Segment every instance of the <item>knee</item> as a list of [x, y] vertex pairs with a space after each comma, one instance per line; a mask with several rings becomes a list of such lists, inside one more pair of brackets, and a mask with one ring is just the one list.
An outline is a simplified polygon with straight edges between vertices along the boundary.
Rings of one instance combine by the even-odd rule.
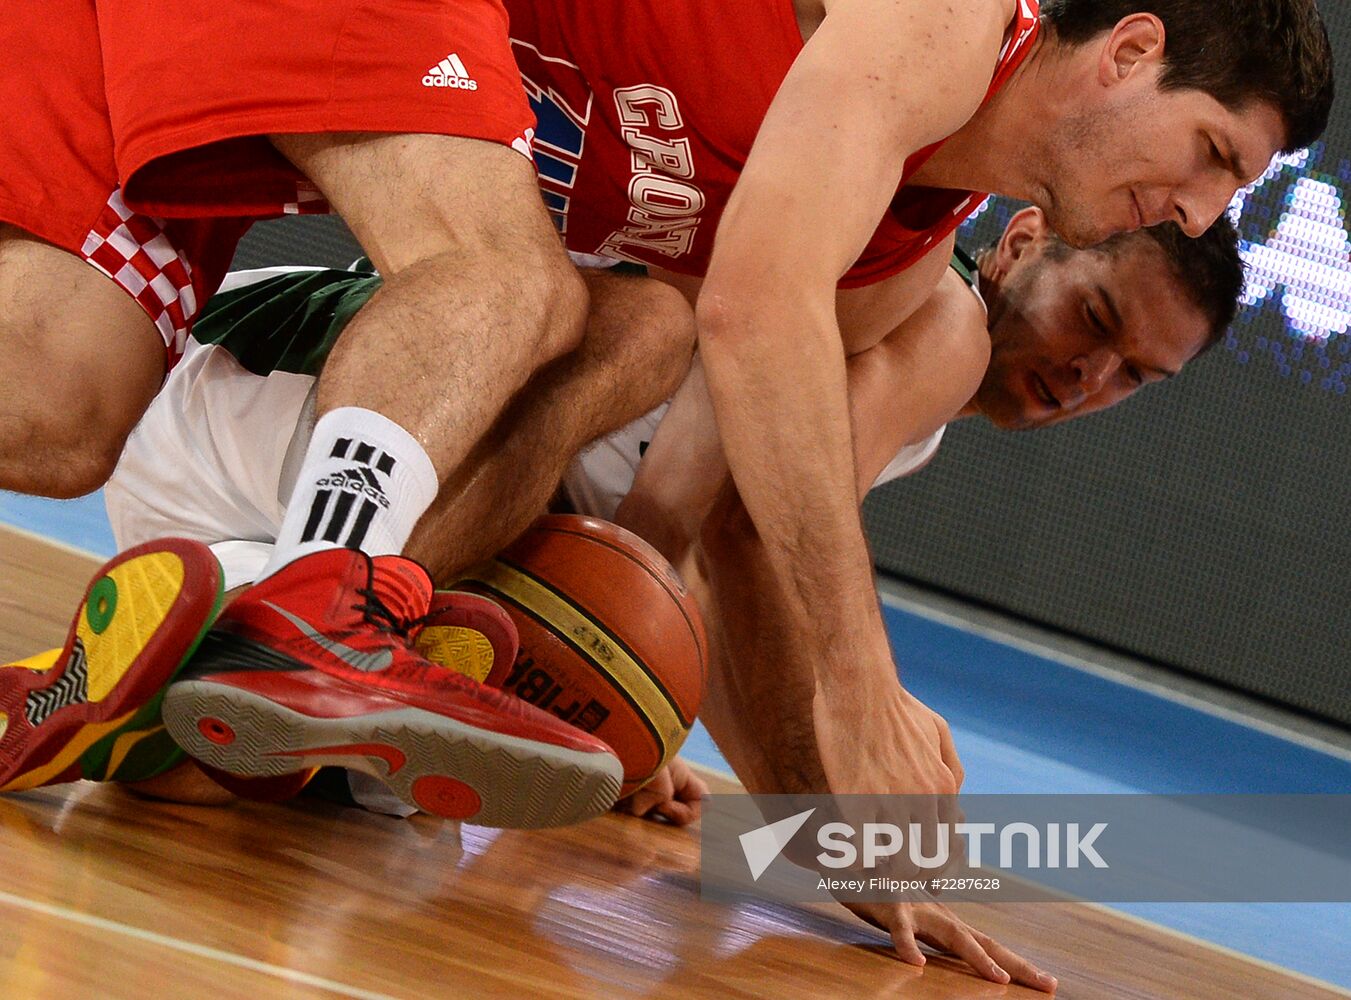
[[583, 342], [590, 305], [589, 289], [578, 270], [567, 258], [563, 257], [535, 270], [535, 304], [546, 320], [542, 325], [546, 341], [541, 346], [542, 353], [551, 360], [576, 350]]
[[0, 462], [5, 471], [0, 487], [60, 499], [79, 497], [99, 489], [112, 475], [128, 436], [135, 424], [135, 418], [120, 420], [87, 397], [83, 402], [29, 408], [27, 413], [18, 414], [18, 432], [8, 437], [7, 454]]
[[693, 310], [682, 294], [667, 284], [653, 279], [595, 272], [587, 274], [592, 300], [587, 333], [587, 353], [625, 370], [645, 372], [651, 384], [652, 406], [670, 397], [687, 373], [697, 343]]
[[[99, 488], [112, 474], [128, 436], [158, 390], [164, 375], [164, 343], [139, 306], [86, 265], [79, 264], [75, 306], [38, 317], [19, 309], [0, 318], [0, 488], [60, 498], [80, 496]], [[0, 303], [15, 299], [12, 276], [0, 270]]]
[[58, 499], [74, 499], [95, 492], [108, 482], [116, 466], [116, 457], [109, 453], [94, 453], [86, 449], [79, 449], [70, 451], [67, 457], [57, 458], [55, 470], [40, 480], [36, 488], [29, 491], [35, 495]]
[[673, 394], [687, 373], [697, 344], [694, 310], [682, 294], [667, 284], [651, 279], [642, 280], [638, 295], [639, 319], [634, 330], [645, 358], [665, 379], [664, 397]]
[[73, 436], [69, 427], [62, 428], [62, 434], [56, 439], [55, 460], [50, 463], [52, 470], [47, 495], [60, 499], [79, 497], [101, 488], [111, 478], [132, 427], [105, 427], [95, 429], [84, 428], [84, 434], [78, 438]]

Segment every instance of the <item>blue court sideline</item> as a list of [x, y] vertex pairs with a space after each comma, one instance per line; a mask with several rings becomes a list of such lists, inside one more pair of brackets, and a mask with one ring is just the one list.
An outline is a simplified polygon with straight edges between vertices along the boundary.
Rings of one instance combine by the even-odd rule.
[[[967, 793], [1351, 793], [1351, 757], [1302, 745], [1189, 704], [1082, 670], [1027, 648], [975, 634], [922, 610], [887, 600], [885, 611], [894, 649], [908, 688], [950, 721], [967, 774]], [[1114, 908], [1184, 933], [1345, 988], [1351, 988], [1351, 904], [1168, 904], [1124, 904]], [[0, 493], [0, 520], [104, 556], [115, 548], [98, 495], [70, 502], [41, 501]], [[702, 727], [697, 727], [683, 751], [688, 758], [725, 771], [727, 766]]]

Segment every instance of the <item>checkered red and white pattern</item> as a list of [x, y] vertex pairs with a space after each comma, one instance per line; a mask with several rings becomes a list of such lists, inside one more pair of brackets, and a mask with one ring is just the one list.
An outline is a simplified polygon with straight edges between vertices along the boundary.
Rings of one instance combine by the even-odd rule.
[[331, 210], [329, 204], [321, 192], [314, 185], [307, 181], [301, 180], [296, 182], [296, 200], [284, 203], [281, 210], [284, 215], [299, 215], [328, 214]]
[[127, 291], [146, 311], [165, 341], [171, 365], [182, 355], [189, 330], [198, 310], [197, 294], [194, 288], [192, 268], [185, 254], [175, 247], [167, 234], [162, 220], [133, 212], [125, 205], [119, 188], [112, 193], [104, 210], [85, 239], [81, 252], [85, 259]]

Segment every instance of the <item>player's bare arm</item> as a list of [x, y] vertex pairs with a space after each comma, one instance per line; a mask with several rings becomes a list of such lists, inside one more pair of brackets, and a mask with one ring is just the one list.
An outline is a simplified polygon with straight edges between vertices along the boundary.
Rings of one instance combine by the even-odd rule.
[[949, 267], [925, 303], [880, 343], [848, 360], [849, 403], [857, 469], [857, 488], [860, 499], [869, 490], [900, 449], [930, 437], [954, 417], [978, 389], [991, 355], [984, 307], [957, 273]]
[[[659, 461], [645, 461], [639, 470], [637, 484], [623, 502], [627, 518], [674, 563], [679, 564], [686, 545], [699, 534], [701, 522], [712, 507], [727, 469], [701, 360], [697, 356], [659, 426], [651, 446]], [[859, 389], [854, 378], [893, 388], [879, 358], [900, 349], [899, 341], [912, 336], [916, 325], [904, 322], [924, 306], [932, 313], [941, 292], [948, 304], [975, 305], [970, 294], [954, 277], [944, 285], [956, 237], [950, 234], [913, 266], [883, 281], [860, 288], [842, 289], [835, 292], [835, 313], [842, 343], [849, 358], [851, 396]], [[704, 280], [652, 267], [648, 274], [680, 292], [692, 305], [698, 301]], [[983, 322], [972, 312], [959, 333], [955, 326], [949, 334], [967, 338], [977, 351], [986, 341]], [[668, 470], [678, 467], [690, 470], [688, 475], [672, 475]], [[881, 342], [891, 345], [880, 353], [868, 353]], [[862, 366], [858, 376], [852, 374], [856, 356]], [[924, 382], [935, 373], [929, 372], [915, 382]], [[944, 375], [957, 375], [957, 369], [949, 368]], [[896, 447], [910, 443], [903, 436]], [[859, 489], [866, 491], [870, 478]]]
[[[718, 654], [703, 718], [731, 761], [744, 757], [747, 785], [762, 792], [822, 792], [830, 790], [821, 767], [820, 734], [812, 723], [816, 693], [811, 661], [816, 615], [797, 616], [774, 583], [768, 548], [720, 462], [710, 461], [707, 446], [697, 451], [699, 466], [681, 466], [689, 454], [672, 447], [675, 437], [663, 439], [665, 420], [648, 452], [621, 516], [636, 508], [647, 513], [654, 504], [679, 512], [685, 504], [708, 513], [678, 521], [687, 538], [673, 548], [686, 574], [716, 588], [704, 603]], [[978, 387], [990, 353], [984, 310], [955, 272], [915, 315], [876, 346], [849, 359], [847, 373], [856, 465], [855, 506], [900, 449], [928, 437], [957, 413]], [[926, 716], [944, 744], [948, 742], [946, 723], [915, 701], [917, 715]], [[684, 437], [695, 429], [692, 422], [670, 425]], [[956, 754], [946, 750], [949, 766], [961, 773]], [[697, 375], [681, 391], [698, 392]], [[676, 403], [666, 419], [681, 416]], [[712, 438], [712, 428], [699, 437]]]
[[[682, 572], [705, 610], [714, 663], [701, 717], [749, 790], [760, 792], [817, 792], [829, 789], [818, 756], [813, 710], [814, 686], [810, 665], [802, 658], [814, 623], [784, 617], [764, 547], [727, 477], [719, 485], [689, 474], [662, 475], [662, 468], [691, 454], [668, 447], [678, 439], [688, 445], [695, 429], [674, 406], [650, 448], [632, 497], [665, 487], [664, 502], [698, 506], [714, 503], [703, 523], [703, 545], [689, 539], [677, 548], [684, 553]], [[928, 436], [953, 415], [975, 391], [989, 357], [984, 310], [955, 272], [942, 282], [919, 312], [876, 346], [849, 359], [847, 370], [858, 472], [857, 492], [861, 497], [900, 448]], [[862, 918], [890, 933], [899, 957], [912, 964], [924, 964], [919, 941], [955, 953], [991, 982], [1016, 982], [1046, 991], [1056, 982], [1026, 960], [968, 925], [943, 905], [927, 901], [850, 907]], [[926, 714], [946, 749], [945, 754], [960, 781], [960, 769], [945, 722], [916, 701], [915, 713]], [[696, 466], [708, 470], [707, 440], [712, 430], [695, 438], [706, 442]], [[702, 384], [696, 374], [683, 391], [695, 393]], [[668, 425], [674, 432], [662, 441]]]
[[724, 218], [698, 309], [700, 346], [728, 463], [779, 586], [787, 620], [816, 620], [811, 640], [825, 772], [834, 790], [952, 792], [957, 787], [930, 720], [913, 710], [899, 688], [880, 617], [857, 507], [856, 470], [846, 395], [845, 350], [835, 312], [835, 284], [861, 253], [897, 189], [906, 156], [958, 129], [978, 106], [990, 79], [1013, 4], [963, 2], [946, 9], [922, 3], [843, 0], [832, 4], [775, 98]]
[[[714, 687], [741, 686], [745, 692], [710, 693], [704, 716], [747, 787], [766, 792], [828, 791], [811, 716], [816, 683], [811, 661], [815, 615], [796, 618], [777, 603], [763, 619], [756, 616], [767, 599], [760, 592], [774, 583], [761, 540], [729, 477], [711, 413], [701, 364], [696, 364], [661, 422], [617, 518], [658, 546], [691, 580], [720, 569], [728, 598], [707, 603], [710, 619], [729, 619], [725, 608], [749, 608], [744, 614], [729, 613], [738, 650], [710, 680]], [[983, 307], [953, 272], [915, 315], [875, 346], [848, 359], [847, 374], [858, 478], [853, 491], [861, 497], [901, 447], [924, 439], [959, 411], [976, 389], [988, 359], [989, 344]]]

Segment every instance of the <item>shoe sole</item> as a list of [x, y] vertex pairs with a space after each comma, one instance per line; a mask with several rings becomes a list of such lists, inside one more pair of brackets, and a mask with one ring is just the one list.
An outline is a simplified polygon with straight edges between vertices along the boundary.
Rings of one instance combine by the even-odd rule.
[[453, 598], [453, 606], [431, 612], [435, 622], [422, 629], [414, 645], [416, 651], [430, 661], [454, 670], [480, 683], [487, 683], [495, 669], [498, 677], [505, 677], [516, 657], [519, 647], [519, 640], [515, 624], [505, 610], [489, 598], [463, 591], [437, 593], [437, 599]]
[[445, 716], [409, 706], [353, 717], [318, 719], [241, 688], [204, 679], [175, 682], [165, 696], [163, 716], [170, 733], [189, 755], [221, 771], [252, 777], [272, 777], [313, 767], [333, 766], [362, 771], [382, 780], [403, 802], [423, 812], [491, 827], [534, 828], [568, 825], [605, 813], [616, 801], [623, 779], [621, 763], [609, 754], [571, 750], [472, 727]]
[[158, 718], [163, 692], [195, 650], [220, 610], [223, 593], [220, 567], [205, 545], [178, 539], [163, 539], [131, 548], [103, 566], [87, 588], [63, 646], [48, 669], [27, 669], [20, 664], [0, 670], [0, 791], [17, 791], [80, 778], [137, 781], [156, 776], [183, 760], [182, 752], [171, 742]]

